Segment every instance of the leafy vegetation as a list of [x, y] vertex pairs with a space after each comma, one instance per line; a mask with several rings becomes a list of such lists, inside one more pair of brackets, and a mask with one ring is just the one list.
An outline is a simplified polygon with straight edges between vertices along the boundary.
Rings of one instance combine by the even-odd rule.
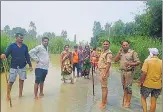
[[161, 48], [162, 40], [162, 1], [160, 0], [156, 1], [147, 1], [143, 3], [145, 3], [147, 7], [144, 13], [140, 15], [140, 14], [135, 15], [134, 21], [129, 22], [125, 23], [121, 20], [119, 20], [113, 23], [106, 23], [103, 29], [100, 23], [101, 22], [96, 21], [94, 22], [93, 31], [93, 36], [91, 39], [91, 43], [90, 41], [91, 46], [96, 47], [101, 47], [103, 40], [107, 39], [110, 40], [111, 44], [111, 49], [115, 56], [116, 54], [120, 47], [120, 42], [123, 40], [129, 40], [131, 43], [131, 47], [137, 51], [139, 53], [140, 59], [143, 63], [144, 59], [148, 56], [148, 53], [147, 48], [152, 47], [156, 47], [159, 49], [160, 53], [160, 59], [162, 56], [162, 52]]
[[[119, 50], [120, 48], [120, 42], [123, 40], [128, 40], [131, 42], [130, 47], [134, 49], [138, 54], [142, 64], [149, 54], [148, 52], [148, 48], [150, 48], [154, 47], [158, 48], [160, 53], [159, 58], [162, 58], [162, 1], [160, 0], [154, 1], [150, 0], [145, 2], [143, 3], [145, 3], [147, 8], [146, 7], [145, 13], [135, 15], [134, 21], [129, 22], [125, 23], [121, 20], [119, 20], [113, 23], [106, 23], [103, 29], [100, 23], [101, 22], [96, 21], [94, 22], [93, 31], [93, 37], [91, 37], [91, 43], [90, 41], [91, 46], [96, 47], [102, 47], [102, 42], [107, 39], [108, 40], [112, 43], [111, 44], [110, 48], [114, 55], [115, 56]], [[137, 79], [140, 75], [140, 67], [139, 69], [134, 78]]]

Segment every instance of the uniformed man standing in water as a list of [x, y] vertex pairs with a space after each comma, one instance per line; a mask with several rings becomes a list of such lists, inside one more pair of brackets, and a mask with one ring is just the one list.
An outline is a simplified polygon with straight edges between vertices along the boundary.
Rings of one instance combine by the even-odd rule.
[[113, 57], [112, 53], [109, 49], [110, 45], [110, 42], [107, 40], [105, 40], [103, 44], [103, 47], [104, 51], [105, 52], [101, 53], [98, 63], [98, 65], [100, 73], [100, 79], [102, 90], [102, 103], [100, 104], [100, 108], [104, 109], [105, 107], [106, 109], [107, 101], [108, 88], [107, 86], [108, 82], [108, 78], [110, 74], [109, 72], [110, 70], [112, 57]]
[[131, 50], [129, 46], [129, 42], [128, 41], [125, 41], [121, 42], [121, 44], [122, 47], [115, 58], [115, 62], [118, 62], [120, 59], [120, 65], [121, 75], [121, 79], [124, 92], [123, 100], [122, 105], [124, 107], [128, 108], [130, 107], [132, 92], [132, 87], [133, 75], [134, 67], [139, 65], [140, 63], [137, 53], [133, 50]]

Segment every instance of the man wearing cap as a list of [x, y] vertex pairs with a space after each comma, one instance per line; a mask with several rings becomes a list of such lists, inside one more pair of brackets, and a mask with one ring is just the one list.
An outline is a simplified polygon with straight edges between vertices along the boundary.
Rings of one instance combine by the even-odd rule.
[[133, 75], [134, 67], [140, 64], [140, 62], [138, 56], [138, 55], [134, 50], [130, 49], [129, 44], [129, 42], [127, 41], [122, 41], [121, 44], [121, 48], [117, 54], [117, 56], [115, 58], [115, 62], [118, 62], [120, 59], [120, 64], [121, 76], [121, 80], [124, 92], [123, 100], [122, 105], [123, 107], [128, 108], [130, 107], [131, 100], [132, 94], [132, 87]]
[[162, 59], [161, 61], [158, 57], [159, 52], [157, 48], [153, 48], [149, 51], [151, 52], [153, 56], [145, 61], [144, 62], [142, 68], [142, 74], [140, 79], [140, 83], [139, 84], [141, 88], [140, 90], [142, 106], [143, 106], [143, 112], [147, 112], [147, 106], [146, 99], [149, 95], [150, 93], [151, 95], [151, 101], [150, 112], [155, 112], [156, 106], [156, 101], [161, 92], [162, 84]]
[[9, 102], [10, 98], [10, 94], [12, 86], [16, 79], [17, 75], [18, 73], [19, 75], [19, 97], [22, 97], [22, 94], [24, 81], [27, 77], [26, 76], [26, 65], [28, 62], [30, 70], [32, 70], [32, 65], [30, 59], [30, 57], [28, 53], [28, 47], [23, 43], [23, 39], [24, 39], [23, 35], [19, 33], [18, 32], [15, 36], [16, 38], [16, 42], [9, 45], [5, 53], [1, 55], [1, 59], [3, 60], [7, 58], [10, 54], [11, 56], [11, 67], [9, 72], [9, 76], [7, 88], [7, 99]]

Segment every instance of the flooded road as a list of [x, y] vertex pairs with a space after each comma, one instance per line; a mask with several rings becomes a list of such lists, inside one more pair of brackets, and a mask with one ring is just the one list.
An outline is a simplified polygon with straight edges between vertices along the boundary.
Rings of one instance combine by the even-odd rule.
[[[95, 96], [92, 95], [92, 80], [86, 79], [80, 77], [80, 78], [75, 79], [75, 84], [71, 84], [67, 81], [68, 83], [64, 84], [62, 83], [61, 78], [60, 72], [59, 55], [52, 55], [51, 58], [51, 63], [48, 74], [46, 78], [44, 88], [44, 92], [45, 96], [36, 100], [34, 100], [33, 88], [34, 84], [34, 73], [28, 73], [27, 79], [24, 84], [23, 98], [19, 98], [18, 95], [19, 89], [18, 84], [18, 80], [14, 83], [11, 94], [13, 108], [10, 108], [9, 102], [6, 102], [6, 83], [5, 78], [3, 73], [1, 76], [1, 112], [142, 112], [141, 107], [139, 89], [135, 83], [133, 86], [133, 96], [132, 100], [131, 107], [130, 109], [126, 109], [121, 107], [122, 97], [123, 93], [122, 92], [122, 87], [120, 81], [120, 75], [118, 71], [114, 68], [111, 69], [111, 74], [109, 78], [108, 88], [109, 86], [108, 95], [108, 104], [106, 109], [104, 110], [99, 109], [98, 105], [100, 104], [101, 100], [101, 88], [99, 80], [98, 71], [95, 75]], [[158, 100], [156, 112], [162, 112], [162, 104], [161, 97], [162, 99], [161, 95]]]

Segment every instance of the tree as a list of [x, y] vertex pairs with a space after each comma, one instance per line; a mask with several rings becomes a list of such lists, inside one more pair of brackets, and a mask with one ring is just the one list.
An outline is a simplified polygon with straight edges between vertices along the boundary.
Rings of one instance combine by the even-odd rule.
[[112, 23], [106, 23], [105, 28], [105, 36], [110, 37], [111, 29], [111, 27]]
[[152, 18], [150, 13], [146, 12], [145, 14], [140, 15], [136, 15], [135, 18], [136, 32], [137, 35], [145, 36], [149, 36], [149, 29], [151, 24]]
[[67, 31], [66, 30], [62, 30], [61, 34], [61, 38], [62, 37], [66, 39], [67, 37]]
[[90, 45], [94, 47], [97, 47], [98, 46], [97, 42], [99, 41], [99, 38], [105, 35], [105, 30], [102, 29], [100, 22], [96, 22], [95, 20], [94, 24], [92, 32], [93, 30], [93, 37], [91, 37], [91, 41]]
[[13, 28], [10, 32], [10, 33], [13, 37], [16, 33], [22, 33], [24, 35], [28, 34], [27, 33], [26, 29], [20, 27], [17, 27]]
[[95, 36], [99, 36], [101, 34], [102, 28], [100, 22], [95, 22], [97, 21], [94, 22], [93, 33], [94, 38]]
[[29, 27], [28, 35], [31, 37], [36, 37], [37, 34], [36, 29], [35, 23], [31, 21]]
[[51, 32], [53, 33], [49, 32], [45, 32], [44, 31], [43, 36], [51, 38], [54, 38], [55, 37], [55, 33]]
[[115, 22], [113, 26], [113, 36], [117, 36], [121, 37], [122, 36], [123, 38], [124, 34], [124, 29], [125, 25], [122, 20], [119, 20]]
[[158, 39], [163, 40], [161, 39], [162, 37], [162, 1], [160, 0], [154, 1], [150, 0], [146, 2], [147, 8], [148, 6], [147, 10], [149, 13], [150, 15], [151, 13], [151, 17], [152, 19], [151, 24], [149, 28], [149, 32], [150, 36], [154, 36], [155, 38], [155, 35]]
[[10, 29], [9, 25], [7, 25], [4, 27], [4, 31], [7, 35], [9, 33]]
[[125, 25], [124, 30], [124, 34], [127, 35], [134, 35], [135, 33], [135, 27], [136, 29], [135, 24], [134, 22], [127, 22]]

